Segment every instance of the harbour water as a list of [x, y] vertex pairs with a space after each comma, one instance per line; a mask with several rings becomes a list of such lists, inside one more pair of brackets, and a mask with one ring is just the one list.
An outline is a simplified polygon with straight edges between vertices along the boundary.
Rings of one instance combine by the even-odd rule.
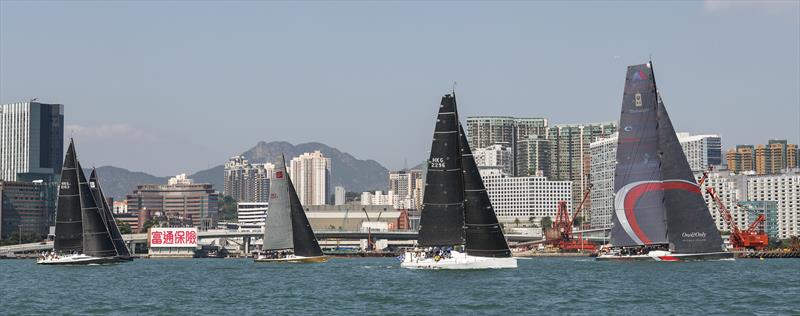
[[141, 260], [118, 265], [62, 267], [37, 265], [31, 260], [0, 260], [0, 315], [62, 314], [189, 315], [221, 314], [242, 315], [298, 314], [303, 315], [443, 315], [466, 314], [530, 315], [537, 314], [721, 314], [800, 315], [800, 260], [788, 259], [661, 263], [657, 262], [597, 262], [589, 258], [538, 258], [519, 261], [519, 269], [467, 271], [430, 271], [401, 269], [395, 258], [333, 259], [328, 264], [257, 264], [245, 259]]

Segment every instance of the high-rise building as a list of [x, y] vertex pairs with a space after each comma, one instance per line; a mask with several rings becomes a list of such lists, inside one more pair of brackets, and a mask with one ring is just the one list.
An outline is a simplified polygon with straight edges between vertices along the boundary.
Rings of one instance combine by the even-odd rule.
[[320, 151], [316, 151], [312, 153], [305, 153], [292, 159], [290, 165], [290, 175], [295, 188], [303, 205], [319, 205], [328, 204], [330, 198], [331, 186], [331, 159], [324, 157]]
[[8, 238], [12, 233], [34, 234], [40, 237], [47, 235], [48, 225], [48, 204], [46, 191], [49, 189], [43, 182], [32, 182], [0, 181], [0, 238]]
[[786, 169], [798, 168], [798, 150], [796, 144], [788, 144], [787, 140], [780, 140], [774, 139], [768, 141], [767, 145], [737, 145], [735, 150], [729, 150], [726, 155], [727, 162], [730, 170], [737, 173], [741, 172], [754, 171], [759, 175], [776, 174], [780, 173]]
[[[608, 137], [617, 130], [617, 122], [605, 122], [601, 123], [573, 124], [561, 124], [550, 127], [548, 133], [548, 138], [550, 142], [550, 179], [560, 181], [572, 181], [572, 205], [578, 206], [589, 184], [590, 162], [589, 147], [591, 143], [599, 139]], [[590, 209], [584, 210], [586, 218], [591, 218]]]
[[224, 184], [224, 194], [233, 197], [236, 201], [243, 202], [268, 202], [269, 198], [269, 194], [270, 180], [274, 173], [274, 165], [270, 163], [258, 164], [251, 164], [241, 156], [231, 157], [225, 165]]
[[571, 211], [571, 181], [551, 181], [544, 177], [531, 176], [523, 177], [514, 177], [506, 175], [496, 169], [481, 169], [480, 173], [493, 207], [500, 221], [507, 224], [513, 223], [517, 220], [522, 223], [528, 223], [539, 225], [541, 219], [545, 217], [555, 219], [559, 201], [566, 201], [569, 210]]
[[477, 148], [485, 148], [494, 145], [501, 145], [511, 149], [512, 157], [512, 174], [518, 176], [528, 175], [528, 162], [526, 159], [518, 160], [515, 157], [522, 151], [519, 147], [521, 143], [533, 135], [543, 136], [547, 135], [548, 123], [546, 119], [542, 118], [519, 118], [500, 116], [477, 116], [477, 117], [467, 117], [467, 132], [470, 145], [473, 150]]
[[[618, 136], [615, 132], [609, 137], [603, 138], [591, 143], [589, 152], [590, 168], [590, 178], [593, 186], [590, 196], [590, 216], [588, 216], [593, 227], [608, 227], [611, 223], [611, 216], [614, 210], [614, 180], [616, 165], [616, 153]], [[680, 143], [692, 170], [696, 172], [707, 170], [709, 165], [721, 165], [721, 138], [717, 135], [692, 135], [688, 133], [676, 133]]]
[[401, 170], [397, 171], [390, 171], [389, 176], [389, 191], [394, 193], [395, 197], [393, 198], [395, 207], [401, 209], [416, 209], [418, 204], [417, 200], [421, 201], [421, 195], [424, 190], [425, 189], [420, 187], [424, 184], [420, 181], [424, 175], [422, 170]]
[[513, 175], [513, 167], [514, 165], [512, 148], [497, 144], [482, 148], [472, 150], [476, 165], [480, 168], [485, 167], [500, 169], [507, 175]]
[[346, 196], [346, 191], [344, 187], [340, 186], [336, 186], [334, 191], [334, 205], [343, 205], [345, 204]]
[[153, 184], [138, 185], [132, 194], [127, 195], [128, 207], [130, 212], [141, 213], [145, 210], [154, 216], [159, 215], [168, 218], [174, 218], [192, 222], [193, 225], [206, 229], [215, 226], [218, 218], [218, 204], [219, 196], [211, 184], [175, 184], [171, 185]]
[[[46, 104], [32, 101], [0, 105], [0, 180], [9, 181], [42, 179], [46, 182], [54, 182], [52, 178], [60, 173], [63, 161], [64, 120], [63, 105], [59, 104]], [[27, 174], [24, 179], [18, 179], [19, 174]]]
[[800, 170], [796, 169], [789, 170], [785, 169], [781, 173], [768, 175], [747, 176], [747, 201], [773, 201], [777, 203], [777, 215], [778, 237], [782, 239], [788, 238], [791, 236], [800, 236]]
[[732, 149], [727, 152], [726, 157], [727, 162], [729, 170], [733, 172], [740, 172], [751, 171], [755, 170], [755, 146], [751, 145], [737, 145], [735, 149]]
[[517, 151], [515, 157], [515, 164], [517, 172], [517, 176], [539, 176], [550, 177], [550, 141], [546, 139], [546, 135], [535, 135], [531, 134], [526, 138], [517, 142]]

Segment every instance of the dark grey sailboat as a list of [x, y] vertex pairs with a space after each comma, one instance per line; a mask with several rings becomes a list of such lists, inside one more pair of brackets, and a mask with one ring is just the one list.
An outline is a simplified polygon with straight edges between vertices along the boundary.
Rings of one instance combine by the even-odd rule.
[[651, 63], [628, 66], [622, 108], [617, 153], [617, 164], [615, 178], [615, 211], [612, 216], [613, 226], [611, 233], [611, 252], [600, 255], [598, 259], [622, 259], [675, 261], [679, 260], [732, 258], [732, 254], [724, 251], [723, 242], [708, 209], [679, 142], [666, 109], [658, 92]]
[[56, 216], [54, 252], [40, 258], [36, 263], [49, 265], [72, 264], [87, 264], [110, 263], [119, 261], [112, 237], [108, 230], [101, 210], [95, 200], [75, 152], [74, 143], [71, 139], [64, 161], [59, 188]]
[[511, 253], [490, 201], [462, 127], [458, 118], [455, 94], [444, 95], [441, 101], [436, 124], [426, 176], [426, 183], [421, 216], [418, 243], [422, 248], [405, 252], [401, 266], [411, 268], [454, 269], [515, 268], [517, 264]]
[[120, 260], [127, 261], [132, 261], [133, 259], [129, 250], [123, 239], [119, 228], [113, 214], [112, 209], [108, 203], [98, 179], [96, 169], [92, 168], [89, 180], [89, 185], [95, 199], [101, 211], [101, 214], [108, 230], [111, 235], [114, 246]]
[[293, 185], [285, 164], [285, 159], [282, 154], [277, 163], [274, 176], [270, 182], [270, 191], [269, 208], [267, 213], [262, 251], [254, 261], [258, 262], [323, 262], [327, 261], [320, 247]]

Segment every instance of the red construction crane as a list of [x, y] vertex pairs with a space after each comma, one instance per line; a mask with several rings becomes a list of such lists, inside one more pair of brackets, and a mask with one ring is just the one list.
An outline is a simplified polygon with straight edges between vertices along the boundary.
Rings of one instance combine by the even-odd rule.
[[555, 221], [553, 223], [553, 228], [558, 234], [557, 238], [550, 241], [551, 243], [555, 243], [560, 249], [570, 251], [594, 251], [596, 248], [594, 244], [584, 239], [580, 235], [576, 240], [573, 235], [573, 226], [582, 209], [589, 197], [591, 191], [592, 185], [590, 184], [586, 191], [580, 204], [577, 209], [575, 209], [571, 218], [568, 213], [566, 205], [567, 205], [566, 201], [560, 201], [558, 205], [558, 209]]
[[737, 224], [733, 219], [731, 214], [716, 194], [716, 193], [713, 187], [708, 187], [706, 191], [716, 203], [719, 211], [725, 221], [731, 229], [730, 241], [734, 249], [741, 249], [743, 248], [759, 250], [768, 246], [769, 242], [768, 237], [763, 230], [763, 225], [765, 218], [763, 214], [760, 214], [756, 220], [744, 231], [740, 230]]
[[702, 186], [702, 184], [707, 180], [709, 172], [713, 171], [713, 165], [709, 165], [709, 166], [706, 171], [703, 172], [702, 176], [698, 181], [698, 186]]

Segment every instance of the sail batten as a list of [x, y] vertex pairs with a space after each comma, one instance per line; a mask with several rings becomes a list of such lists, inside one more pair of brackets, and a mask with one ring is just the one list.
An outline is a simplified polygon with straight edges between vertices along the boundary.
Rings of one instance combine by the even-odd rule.
[[611, 243], [616, 246], [627, 246], [657, 244], [668, 244], [672, 251], [690, 253], [720, 251], [722, 242], [691, 171], [666, 110], [657, 90], [652, 65], [648, 63], [628, 67], [621, 111], [617, 153], [617, 167], [614, 182], [615, 195], [614, 202], [615, 210], [612, 214], [613, 227], [611, 233]]
[[70, 142], [65, 156], [60, 179], [56, 214], [55, 231], [54, 250], [60, 252], [83, 251], [83, 224], [80, 197], [79, 183], [76, 166], [77, 164], [74, 143]]

